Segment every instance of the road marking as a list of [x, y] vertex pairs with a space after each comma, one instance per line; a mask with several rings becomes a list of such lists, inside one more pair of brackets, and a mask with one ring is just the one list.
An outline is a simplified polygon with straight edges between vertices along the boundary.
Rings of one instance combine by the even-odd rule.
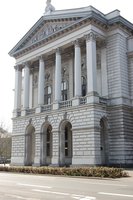
[[39, 200], [41, 199], [30, 198], [26, 198], [21, 196], [13, 195], [6, 194], [5, 196], [6, 196], [18, 199], [27, 200]]
[[53, 187], [48, 186], [36, 185], [26, 184], [18, 183], [16, 184], [20, 186], [33, 187], [37, 187], [50, 189]]
[[88, 196], [80, 195], [73, 194], [67, 193], [58, 192], [48, 191], [44, 190], [32, 189], [32, 191], [45, 193], [54, 194], [66, 196], [70, 196], [74, 199], [83, 200], [97, 200], [95, 199], [97, 198]]
[[68, 193], [64, 193], [58, 192], [48, 191], [44, 190], [32, 189], [32, 191], [38, 192], [47, 193], [54, 194], [67, 196], [71, 194]]
[[96, 200], [96, 198], [94, 197], [89, 196], [77, 195], [72, 195], [71, 197], [78, 200]]
[[133, 195], [120, 194], [114, 193], [108, 193], [100, 192], [97, 194], [106, 195], [113, 196], [117, 196], [126, 197], [133, 198]]
[[84, 184], [88, 184], [92, 185], [90, 184], [95, 185], [99, 185], [112, 186], [117, 186], [120, 187], [118, 186], [123, 187], [128, 187], [128, 185], [118, 184], [114, 184], [102, 183], [103, 182], [99, 183], [87, 182], [75, 181], [76, 182]]

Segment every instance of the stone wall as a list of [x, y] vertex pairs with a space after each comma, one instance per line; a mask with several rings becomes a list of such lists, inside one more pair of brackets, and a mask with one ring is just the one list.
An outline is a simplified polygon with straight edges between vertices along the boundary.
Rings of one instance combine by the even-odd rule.
[[[64, 109], [59, 110], [55, 112], [55, 111], [33, 115], [25, 117], [13, 118], [13, 137], [12, 160], [12, 164], [24, 164], [25, 156], [25, 140], [26, 128], [30, 122], [35, 129], [35, 165], [40, 165], [40, 143], [41, 145], [40, 138], [41, 128], [43, 124], [47, 121], [51, 124], [52, 128], [53, 140], [53, 151], [52, 164], [57, 165], [59, 161], [59, 143], [60, 125], [63, 120], [67, 120], [71, 123], [72, 127], [72, 132], [73, 140], [72, 138], [73, 146], [73, 152], [72, 165], [97, 165], [101, 164], [100, 149], [100, 119], [104, 116], [106, 116], [106, 111], [105, 106], [83, 105], [82, 106]], [[64, 119], [64, 115], [66, 115], [65, 117]], [[21, 152], [21, 157], [20, 155]]]

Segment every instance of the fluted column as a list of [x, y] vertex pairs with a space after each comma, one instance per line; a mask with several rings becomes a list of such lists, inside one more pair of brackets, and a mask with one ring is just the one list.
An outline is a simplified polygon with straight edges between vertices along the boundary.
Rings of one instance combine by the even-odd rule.
[[20, 66], [16, 66], [14, 67], [15, 69], [15, 89], [14, 104], [14, 110], [17, 110], [21, 108], [21, 96], [22, 82], [22, 68]]
[[81, 52], [79, 42], [77, 39], [74, 43], [75, 47], [75, 57], [74, 72], [75, 90], [75, 97], [81, 96]]
[[29, 86], [30, 82], [30, 73], [29, 64], [27, 63], [25, 63], [24, 72], [24, 102], [23, 106], [24, 108], [25, 109], [29, 108], [29, 92], [30, 84]]
[[87, 66], [87, 93], [90, 94], [90, 93], [95, 94], [93, 93], [97, 92], [97, 78], [96, 61], [96, 35], [92, 32], [86, 36], [86, 50]]
[[56, 59], [55, 74], [55, 102], [59, 102], [61, 99], [61, 53], [59, 47], [56, 51]]
[[44, 105], [44, 85], [45, 79], [44, 81], [45, 73], [45, 65], [44, 61], [42, 57], [40, 57], [39, 62], [39, 74], [38, 89], [38, 105]]

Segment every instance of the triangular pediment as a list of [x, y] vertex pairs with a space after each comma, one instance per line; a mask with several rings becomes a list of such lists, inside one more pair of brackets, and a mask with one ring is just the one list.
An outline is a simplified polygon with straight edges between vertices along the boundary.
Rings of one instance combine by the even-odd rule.
[[49, 36], [62, 30], [63, 29], [67, 28], [69, 26], [75, 22], [74, 20], [70, 21], [65, 21], [61, 22], [63, 21], [57, 22], [45, 22], [43, 26], [35, 33], [34, 34], [27, 42], [23, 47], [27, 47], [33, 45], [33, 44], [42, 40], [49, 37]]
[[41, 17], [38, 21], [26, 34], [17, 44], [9, 53], [9, 54], [14, 56], [14, 55], [22, 50], [23, 50], [30, 47], [35, 44], [49, 37], [50, 36], [55, 34], [67, 28], [76, 23], [81, 17], [72, 18], [68, 19], [69, 18], [57, 19], [58, 18], [54, 19], [48, 20], [43, 17]]

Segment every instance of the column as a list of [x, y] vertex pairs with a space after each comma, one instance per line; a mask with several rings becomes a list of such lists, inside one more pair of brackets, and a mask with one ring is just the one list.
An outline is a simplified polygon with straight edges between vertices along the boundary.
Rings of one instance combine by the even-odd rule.
[[75, 85], [75, 97], [77, 97], [81, 96], [81, 52], [79, 42], [77, 39], [74, 43], [75, 47], [75, 57], [74, 72], [74, 78], [75, 80], [74, 79]]
[[29, 90], [30, 86], [29, 88], [30, 78], [30, 73], [29, 64], [27, 63], [25, 63], [24, 74], [24, 104], [23, 105], [24, 109], [30, 108], [29, 107]]
[[61, 53], [59, 47], [56, 51], [56, 59], [55, 74], [55, 102], [59, 102], [61, 99]]
[[96, 35], [92, 32], [86, 36], [86, 50], [87, 66], [87, 93], [90, 94], [95, 95], [93, 94], [97, 93], [97, 78], [96, 61]]
[[45, 78], [44, 80], [45, 74], [45, 65], [44, 61], [42, 57], [40, 57], [39, 62], [39, 73], [38, 88], [38, 104], [39, 106], [44, 105], [44, 86]]
[[29, 91], [30, 89], [29, 96], [29, 108], [32, 109], [33, 107], [33, 69], [31, 69], [30, 78], [30, 87]]
[[20, 109], [21, 107], [21, 96], [22, 82], [22, 68], [20, 66], [16, 66], [14, 67], [15, 69], [15, 89], [14, 104], [14, 110]]

